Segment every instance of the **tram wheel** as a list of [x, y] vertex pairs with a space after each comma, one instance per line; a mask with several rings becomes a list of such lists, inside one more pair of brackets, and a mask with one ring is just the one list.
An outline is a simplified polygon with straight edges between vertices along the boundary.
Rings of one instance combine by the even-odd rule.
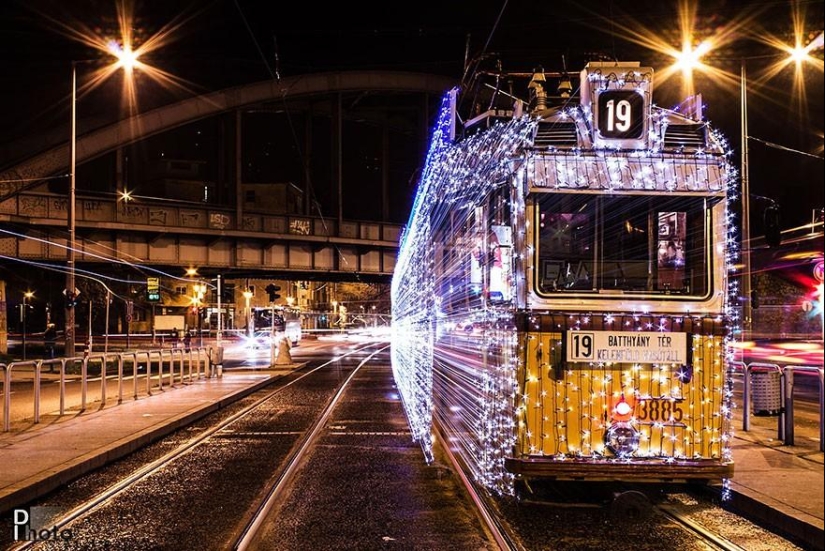
[[613, 517], [623, 520], [642, 520], [650, 516], [652, 509], [652, 505], [647, 495], [640, 491], [634, 490], [614, 493], [613, 500], [610, 505], [610, 512]]

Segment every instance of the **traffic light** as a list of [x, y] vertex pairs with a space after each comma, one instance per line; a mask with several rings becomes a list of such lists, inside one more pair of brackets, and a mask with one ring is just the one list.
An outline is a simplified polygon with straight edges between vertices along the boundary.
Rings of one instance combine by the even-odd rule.
[[778, 205], [771, 205], [765, 209], [763, 214], [765, 237], [765, 242], [771, 247], [778, 247], [781, 243], [781, 229], [780, 214]]
[[281, 295], [277, 294], [277, 291], [281, 290], [280, 286], [273, 284], [268, 284], [265, 289], [269, 296], [269, 301], [272, 302], [281, 297]]
[[161, 298], [160, 291], [160, 283], [159, 278], [149, 277], [147, 280], [146, 294], [147, 301], [152, 302], [159, 302]]

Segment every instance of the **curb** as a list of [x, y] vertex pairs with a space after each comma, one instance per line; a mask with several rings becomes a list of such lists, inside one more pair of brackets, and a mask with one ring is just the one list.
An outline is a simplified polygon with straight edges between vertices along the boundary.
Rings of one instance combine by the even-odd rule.
[[790, 514], [774, 504], [764, 503], [752, 496], [745, 490], [736, 487], [735, 482], [731, 488], [731, 498], [721, 503], [723, 508], [731, 511], [773, 531], [806, 549], [813, 551], [825, 551], [823, 541], [825, 534], [822, 529], [794, 515]]
[[272, 383], [274, 379], [270, 378], [251, 385], [212, 403], [204, 405], [197, 409], [185, 412], [174, 418], [166, 420], [161, 424], [124, 438], [109, 445], [82, 456], [58, 469], [47, 470], [19, 482], [6, 490], [6, 494], [0, 497], [0, 514], [35, 500], [56, 489], [90, 472], [127, 455], [165, 436], [227, 406]]

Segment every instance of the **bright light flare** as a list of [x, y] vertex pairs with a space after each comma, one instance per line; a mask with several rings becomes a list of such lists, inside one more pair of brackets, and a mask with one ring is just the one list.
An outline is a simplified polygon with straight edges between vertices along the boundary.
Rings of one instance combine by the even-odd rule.
[[675, 58], [674, 68], [682, 71], [683, 75], [687, 77], [691, 75], [694, 70], [707, 70], [706, 66], [701, 62], [701, 58], [713, 49], [713, 43], [709, 40], [705, 40], [700, 45], [695, 48], [692, 47], [689, 41], [685, 41], [681, 52], [671, 54]]
[[[82, 97], [99, 86], [115, 73], [123, 70], [125, 77], [123, 81], [123, 94], [130, 116], [139, 111], [134, 75], [137, 70], [165, 88], [182, 90], [194, 94], [194, 88], [185, 81], [151, 65], [144, 61], [147, 55], [168, 45], [174, 41], [177, 33], [183, 26], [194, 18], [199, 12], [179, 15], [154, 34], [145, 38], [140, 37], [141, 29], [135, 27], [136, 22], [132, 12], [135, 3], [120, 0], [116, 2], [118, 29], [115, 34], [91, 27], [86, 23], [71, 17], [58, 18], [47, 13], [36, 11], [37, 15], [52, 26], [55, 31], [72, 40], [85, 45], [106, 55], [114, 56], [114, 61], [93, 71], [90, 76], [84, 75], [83, 83], [78, 90], [78, 95]], [[97, 60], [74, 60], [83, 63]]]
[[[757, 15], [757, 10], [743, 10], [737, 17], [720, 28], [711, 20], [706, 25], [700, 20], [697, 13], [698, 3], [690, 0], [679, 0], [679, 35], [676, 41], [673, 36], [662, 36], [662, 28], [649, 29], [629, 17], [613, 17], [610, 21], [610, 27], [615, 29], [612, 34], [651, 50], [671, 57], [675, 61], [672, 65], [663, 69], [657, 69], [656, 79], [661, 84], [673, 76], [680, 75], [682, 84], [682, 97], [689, 97], [695, 94], [693, 83], [693, 72], [697, 71], [708, 75], [732, 90], [737, 90], [739, 81], [738, 75], [732, 75], [702, 62], [702, 58], [712, 52], [726, 47], [738, 40], [752, 26]], [[593, 14], [597, 22], [604, 24], [605, 18], [597, 14]], [[680, 47], [673, 46], [677, 41]], [[600, 30], [604, 30], [600, 24]]]
[[127, 73], [131, 73], [136, 68], [142, 68], [146, 66], [138, 61], [139, 52], [132, 50], [131, 46], [124, 46], [114, 40], [110, 40], [108, 44], [108, 49], [117, 59], [116, 68], [123, 68]]
[[819, 31], [815, 36], [806, 33], [804, 7], [794, 4], [792, 13], [794, 33], [793, 45], [789, 45], [781, 38], [770, 35], [761, 35], [756, 38], [786, 55], [776, 61], [765, 70], [762, 80], [768, 80], [781, 72], [790, 65], [794, 66], [793, 88], [791, 97], [798, 112], [805, 113], [807, 109], [807, 93], [805, 83], [805, 69], [810, 68], [823, 72], [823, 60], [810, 54], [815, 51], [823, 49], [823, 32]]

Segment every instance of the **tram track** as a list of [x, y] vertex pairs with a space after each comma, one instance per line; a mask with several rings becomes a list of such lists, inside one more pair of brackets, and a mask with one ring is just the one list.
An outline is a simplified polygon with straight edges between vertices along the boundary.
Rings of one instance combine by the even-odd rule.
[[247, 550], [258, 536], [262, 526], [284, 487], [289, 483], [302, 461], [306, 456], [308, 449], [317, 439], [320, 432], [324, 427], [332, 412], [340, 400], [349, 383], [357, 373], [361, 367], [377, 354], [388, 347], [372, 352], [366, 359], [360, 362], [357, 367], [350, 372], [313, 426], [307, 431], [274, 484], [269, 489], [252, 518], [243, 529], [241, 535], [231, 547], [237, 550]]
[[388, 375], [389, 366], [379, 350], [372, 353], [353, 368], [296, 449], [232, 548], [240, 550], [271, 549], [274, 541], [281, 548], [333, 548], [348, 549], [381, 548], [390, 543], [398, 548], [445, 549], [513, 549], [506, 545], [497, 545], [490, 536], [495, 530], [479, 523], [483, 515], [472, 511], [479, 503], [475, 488], [466, 493], [468, 481], [455, 463], [451, 468], [445, 462], [425, 465], [419, 446], [411, 440], [407, 424], [397, 396], [388, 400], [379, 397], [396, 393], [394, 382]]
[[[461, 480], [464, 489], [474, 505], [479, 518], [491, 541], [495, 543], [501, 551], [521, 551], [525, 548], [520, 544], [510, 529], [503, 524], [502, 518], [492, 504], [486, 491], [479, 489], [468, 476], [466, 466], [449, 446], [440, 446], [440, 450], [448, 459]], [[433, 429], [437, 435], [437, 442], [449, 442], [444, 437], [443, 432], [436, 422]]]
[[[218, 438], [223, 439], [233, 436], [250, 437], [260, 437], [264, 431], [233, 431], [232, 427], [249, 418], [284, 392], [331, 365], [349, 357], [357, 355], [374, 347], [371, 343], [341, 354], [317, 366], [295, 374], [276, 388], [265, 391], [264, 395], [217, 423], [205, 429], [199, 434], [188, 439], [182, 444], [129, 474], [120, 478], [117, 482], [107, 487], [52, 521], [56, 531], [61, 532], [78, 525], [101, 509], [104, 505], [109, 504], [148, 479], [168, 469], [177, 462]], [[25, 541], [13, 549], [20, 551], [37, 547], [44, 542]], [[282, 435], [295, 436], [299, 432], [291, 431], [278, 431]]]
[[746, 551], [744, 548], [730, 541], [723, 536], [704, 526], [690, 518], [690, 516], [679, 511], [675, 507], [665, 504], [658, 504], [654, 506], [656, 511], [670, 521], [695, 537], [701, 542], [710, 548], [719, 551]]

